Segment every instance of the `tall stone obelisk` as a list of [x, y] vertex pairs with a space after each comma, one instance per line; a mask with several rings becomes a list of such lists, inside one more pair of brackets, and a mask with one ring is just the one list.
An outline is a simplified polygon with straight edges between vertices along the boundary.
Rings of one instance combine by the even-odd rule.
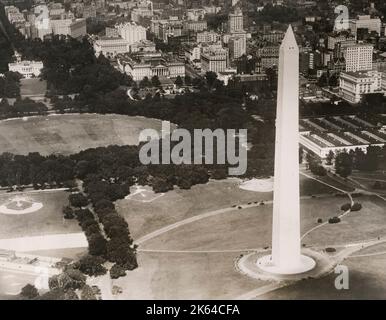
[[281, 44], [279, 62], [277, 107], [276, 126], [274, 188], [272, 241], [272, 254], [259, 259], [257, 265], [265, 271], [280, 274], [293, 274], [306, 272], [315, 266], [314, 260], [306, 256], [301, 255], [300, 224], [299, 163], [299, 131], [298, 127], [299, 123], [299, 49], [291, 26], [290, 25]]

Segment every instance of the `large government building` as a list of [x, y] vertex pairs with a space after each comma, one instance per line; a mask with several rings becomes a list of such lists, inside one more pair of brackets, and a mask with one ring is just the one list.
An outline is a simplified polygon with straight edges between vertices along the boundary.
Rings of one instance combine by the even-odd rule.
[[154, 76], [169, 78], [185, 77], [185, 63], [176, 59], [171, 56], [163, 54], [159, 52], [138, 52], [134, 54], [123, 54], [117, 55], [117, 60], [120, 70], [131, 76], [135, 81], [139, 81], [146, 77], [150, 78]]

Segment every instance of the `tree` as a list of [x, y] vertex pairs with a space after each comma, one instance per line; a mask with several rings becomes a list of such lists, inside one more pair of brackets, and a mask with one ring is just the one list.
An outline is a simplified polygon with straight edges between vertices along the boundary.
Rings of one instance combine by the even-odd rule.
[[88, 250], [90, 255], [98, 256], [102, 256], [106, 254], [106, 247], [107, 241], [100, 232], [92, 234], [87, 238], [88, 242]]
[[97, 300], [96, 296], [93, 290], [89, 285], [86, 285], [82, 288], [81, 293], [81, 300]]
[[179, 76], [177, 76], [177, 77], [174, 83], [175, 83], [176, 86], [179, 87], [183, 86], [183, 81], [181, 77]]
[[161, 86], [161, 83], [157, 75], [154, 75], [151, 80], [151, 82], [154, 87], [158, 87]]
[[269, 89], [273, 90], [276, 89], [277, 85], [277, 71], [275, 69], [271, 68], [267, 68], [265, 71], [267, 78]]
[[341, 210], [345, 212], [351, 209], [351, 203], [346, 203], [341, 206]]
[[74, 212], [72, 208], [73, 207], [68, 206], [64, 206], [63, 209], [64, 220], [65, 219], [73, 219], [74, 217]]
[[335, 156], [334, 152], [331, 150], [330, 150], [326, 157], [326, 164], [328, 165], [332, 165], [332, 162]]
[[98, 212], [100, 210], [107, 209], [114, 210], [115, 208], [114, 203], [112, 201], [105, 199], [101, 199], [95, 203], [94, 206], [95, 211]]
[[150, 82], [148, 77], [146, 76], [140, 81], [139, 86], [141, 88], [149, 87], [151, 86], [151, 82]]
[[135, 249], [131, 248], [129, 244], [125, 241], [123, 239], [114, 237], [108, 242], [107, 247], [107, 255], [110, 262], [114, 262], [124, 267], [128, 270], [133, 270], [138, 266], [136, 258]]
[[83, 194], [79, 193], [74, 193], [69, 196], [69, 201], [71, 206], [79, 208], [84, 207], [88, 205], [88, 200]]
[[325, 176], [327, 173], [326, 169], [319, 163], [317, 161], [313, 161], [309, 163], [309, 167], [312, 173], [319, 176]]
[[39, 296], [39, 294], [38, 290], [34, 285], [28, 284], [22, 288], [20, 295], [24, 298], [29, 299], [33, 299]]
[[126, 275], [126, 271], [125, 268], [118, 264], [114, 264], [111, 268], [110, 271], [110, 275], [111, 279], [117, 279]]
[[352, 161], [352, 157], [346, 152], [339, 152], [335, 159], [335, 170], [337, 174], [344, 178], [348, 177], [351, 174], [352, 170], [352, 165], [353, 165]]
[[70, 289], [76, 290], [84, 286], [86, 282], [86, 277], [81, 271], [74, 269], [73, 270], [73, 266], [70, 266], [63, 272], [61, 274], [52, 276], [49, 280], [49, 286], [50, 290], [60, 289], [61, 290], [67, 291]]
[[192, 78], [188, 75], [186, 75], [185, 78], [185, 84], [186, 86], [190, 86], [192, 83]]
[[103, 258], [90, 255], [86, 255], [81, 258], [76, 264], [81, 272], [90, 276], [98, 276], [106, 274], [107, 270], [103, 265], [105, 261]]
[[215, 72], [209, 71], [207, 73], [206, 71], [205, 77], [207, 85], [209, 88], [213, 88], [212, 87], [217, 79], [217, 74]]
[[362, 206], [360, 203], [356, 202], [352, 205], [351, 209], [352, 213], [353, 211], [357, 211], [361, 210]]
[[333, 224], [339, 223], [341, 220], [339, 217], [333, 217], [329, 219], [328, 222], [328, 223]]
[[379, 156], [381, 153], [381, 148], [379, 147], [374, 146], [370, 146], [367, 148], [367, 152], [368, 153], [364, 154], [363, 160], [358, 167], [359, 170], [370, 171], [374, 171], [378, 169], [379, 163]]
[[157, 177], [152, 179], [152, 187], [154, 192], [159, 193], [166, 192], [170, 190], [173, 190], [173, 185], [169, 182], [168, 182], [166, 178]]

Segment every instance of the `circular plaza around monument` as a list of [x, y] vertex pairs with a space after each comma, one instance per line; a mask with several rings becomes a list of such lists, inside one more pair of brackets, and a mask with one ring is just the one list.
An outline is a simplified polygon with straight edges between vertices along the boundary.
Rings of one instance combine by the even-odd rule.
[[29, 197], [23, 196], [19, 195], [21, 196], [16, 196], [9, 199], [2, 204], [0, 206], [0, 213], [2, 214], [13, 215], [18, 215], [29, 214], [35, 212], [39, 210], [43, 207], [43, 203], [35, 201]]
[[307, 256], [303, 255], [300, 256], [299, 263], [294, 266], [290, 267], [286, 265], [287, 266], [279, 266], [275, 265], [272, 261], [272, 255], [267, 255], [257, 260], [257, 266], [264, 271], [269, 273], [278, 274], [288, 275], [295, 274], [301, 274], [309, 271], [315, 268], [316, 263], [315, 260]]
[[306, 249], [301, 253], [305, 253], [301, 257], [301, 263], [297, 267], [292, 269], [276, 267], [273, 263], [272, 265], [271, 256], [267, 251], [263, 252], [253, 252], [239, 258], [236, 262], [236, 269], [240, 272], [252, 278], [266, 281], [270, 280], [281, 281], [295, 281], [307, 278], [315, 278], [320, 276], [331, 270], [334, 265], [327, 256], [319, 252], [312, 250]]

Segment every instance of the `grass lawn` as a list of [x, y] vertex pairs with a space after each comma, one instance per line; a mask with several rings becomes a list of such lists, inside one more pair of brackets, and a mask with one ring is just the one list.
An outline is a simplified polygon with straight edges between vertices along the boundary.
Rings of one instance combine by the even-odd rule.
[[161, 197], [151, 202], [144, 203], [132, 200], [121, 200], [116, 203], [117, 210], [128, 220], [130, 230], [135, 239], [162, 227], [196, 215], [202, 213], [229, 207], [236, 204], [272, 199], [272, 193], [259, 193], [243, 190], [238, 187], [239, 183], [237, 180], [225, 180], [221, 181], [212, 181], [207, 184], [193, 186], [191, 190], [181, 190], [177, 188], [168, 192]]
[[[207, 184], [193, 186], [191, 190], [181, 190], [177, 188], [168, 192], [154, 201], [145, 203], [132, 200], [123, 200], [117, 201], [116, 205], [118, 212], [126, 218], [129, 224], [130, 231], [135, 239], [165, 226], [196, 215], [207, 212], [224, 208], [228, 208], [234, 205], [245, 204], [251, 202], [272, 200], [273, 192], [262, 193], [243, 190], [239, 188], [240, 181], [236, 179], [228, 179], [230, 180], [211, 181]], [[302, 195], [331, 194], [334, 190], [314, 180], [300, 176], [300, 189]], [[337, 208], [346, 201], [343, 197], [337, 200]], [[324, 205], [329, 204], [332, 200], [325, 200], [319, 199]], [[325, 217], [322, 213], [321, 218]]]
[[31, 117], [28, 119], [13, 119], [1, 121], [0, 130], [0, 148], [1, 152], [10, 152], [16, 154], [27, 154], [30, 152], [38, 152], [44, 155], [55, 153], [67, 154], [76, 153], [85, 149], [111, 145], [137, 145], [139, 134], [143, 129], [152, 128], [160, 131], [161, 125], [161, 120], [149, 119], [138, 117], [131, 117], [120, 115], [72, 114], [66, 114], [64, 115], [55, 115], [40, 117]]
[[[263, 248], [271, 245], [272, 211], [272, 205], [268, 204], [267, 205], [231, 211], [184, 225], [161, 235], [146, 242], [139, 247], [145, 249], [178, 250], [241, 250], [259, 248]], [[333, 197], [331, 198], [309, 199], [301, 201], [301, 224], [302, 234], [318, 224], [316, 219], [321, 218], [325, 221], [330, 217], [338, 214], [342, 199]], [[327, 225], [322, 228], [329, 228], [331, 225]], [[305, 239], [304, 243], [308, 243], [308, 239]]]
[[15, 299], [15, 295], [19, 294], [22, 288], [28, 283], [33, 284], [36, 279], [36, 275], [22, 273], [20, 272], [12, 272], [8, 270], [6, 271], [0, 270], [0, 300]]
[[[49, 234], [78, 232], [82, 231], [75, 220], [69, 220], [63, 221], [62, 209], [64, 205], [68, 205], [68, 193], [63, 191], [55, 191], [53, 192], [26, 193], [28, 197], [37, 202], [43, 203], [43, 208], [35, 212], [21, 215], [16, 215], [0, 214], [0, 238], [15, 238], [25, 236], [33, 236]], [[15, 194], [9, 193], [0, 194], [0, 204], [15, 196]]]
[[386, 292], [385, 288], [386, 276], [385, 266], [386, 262], [386, 255], [381, 256], [357, 258], [350, 258], [345, 260], [342, 264], [348, 267], [349, 273], [349, 290], [336, 290], [334, 283], [338, 274], [332, 273], [322, 278], [313, 280], [301, 281], [291, 286], [279, 289], [262, 296], [258, 298], [263, 299], [386, 299]]
[[237, 272], [234, 267], [235, 258], [239, 255], [232, 253], [188, 254], [172, 253], [139, 253], [139, 268], [133, 271], [129, 272], [127, 276], [113, 281], [113, 285], [117, 285], [123, 288], [124, 294], [119, 298], [124, 299], [173, 299], [230, 299], [261, 286], [267, 283], [262, 281], [251, 279]]
[[32, 78], [30, 79], [21, 79], [20, 82], [21, 85], [20, 88], [22, 98], [24, 98], [30, 96], [44, 96], [46, 92], [47, 87], [47, 83], [45, 80], [41, 80], [38, 78]]
[[376, 197], [363, 196], [354, 200], [362, 203], [362, 209], [356, 212], [352, 212], [345, 216], [339, 224], [331, 224], [321, 228], [308, 235], [305, 241], [310, 245], [333, 245], [344, 244], [356, 241], [365, 240], [376, 238], [379, 236], [386, 236], [385, 226], [386, 224], [386, 202]]
[[[234, 260], [247, 249], [260, 248], [271, 245], [272, 204], [262, 206], [237, 209], [186, 224], [162, 234], [141, 244], [139, 249], [152, 250], [138, 253], [140, 267], [121, 279], [113, 281], [125, 291], [121, 298], [134, 299], [216, 299], [234, 298], [249, 291], [268, 284], [268, 282], [254, 280], [240, 274], [234, 268]], [[270, 199], [272, 194], [261, 194], [239, 189], [237, 181], [227, 180], [193, 187], [190, 191], [175, 190], [152, 202], [144, 204], [128, 200], [119, 201], [118, 206], [129, 222], [134, 238], [193, 215], [223, 208], [227, 208], [236, 201], [243, 204], [255, 200]], [[363, 269], [368, 267], [365, 260], [355, 263], [362, 258], [347, 259], [347, 264], [351, 270], [352, 292], [337, 291], [334, 286], [334, 273], [321, 279], [302, 281], [288, 288], [280, 289], [260, 297], [273, 299], [288, 298], [319, 298], [386, 297], [386, 291], [376, 280], [380, 272], [379, 280], [385, 278], [381, 258], [374, 259], [377, 264], [371, 272], [365, 275]], [[361, 211], [348, 214], [339, 224], [327, 224], [309, 234], [303, 241], [308, 246], [326, 246], [342, 243], [349, 243], [357, 240], [370, 239], [380, 234], [386, 221], [384, 202], [378, 198], [365, 196], [357, 199], [364, 206]], [[317, 218], [325, 220], [341, 213], [340, 206], [349, 200], [343, 197], [326, 196], [301, 200], [301, 234], [318, 225]], [[317, 185], [318, 181], [302, 178], [302, 186], [308, 185], [313, 194], [323, 191], [330, 192]], [[173, 251], [208, 251], [206, 252], [166, 252]], [[235, 252], [212, 252], [222, 250], [235, 250]], [[368, 290], [369, 294], [361, 291]]]

